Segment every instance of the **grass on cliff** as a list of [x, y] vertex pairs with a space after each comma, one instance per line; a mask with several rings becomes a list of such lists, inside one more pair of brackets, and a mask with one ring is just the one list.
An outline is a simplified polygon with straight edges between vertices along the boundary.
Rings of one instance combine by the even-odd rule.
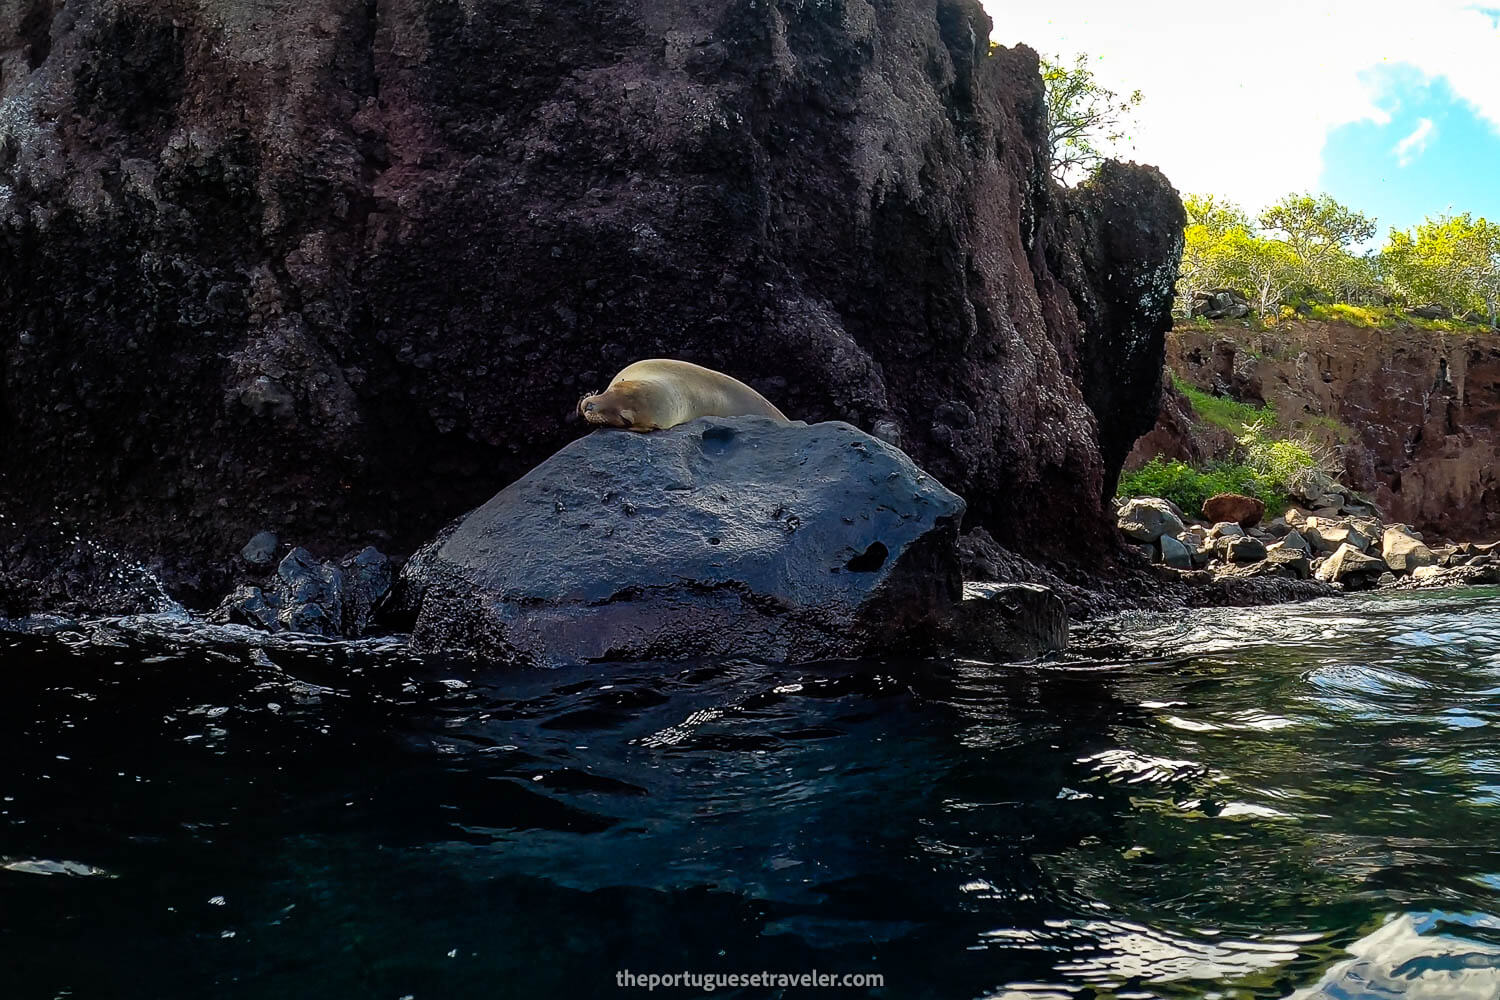
[[1259, 408], [1224, 397], [1215, 396], [1198, 388], [1174, 373], [1173, 382], [1176, 389], [1189, 400], [1198, 417], [1204, 422], [1223, 429], [1238, 437], [1248, 432], [1256, 425], [1267, 427], [1276, 425], [1276, 412], [1269, 403]]
[[1494, 332], [1482, 317], [1433, 319], [1414, 316], [1395, 306], [1371, 305], [1367, 306], [1341, 303], [1300, 302], [1282, 307], [1278, 321], [1282, 323], [1305, 318], [1363, 328], [1389, 328], [1406, 325], [1426, 330], [1448, 332], [1477, 333]]

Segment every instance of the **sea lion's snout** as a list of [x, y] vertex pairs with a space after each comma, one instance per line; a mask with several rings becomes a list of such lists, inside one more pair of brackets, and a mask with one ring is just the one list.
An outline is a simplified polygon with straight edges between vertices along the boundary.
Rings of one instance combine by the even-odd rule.
[[588, 419], [589, 415], [594, 412], [596, 405], [595, 400], [598, 394], [596, 393], [585, 393], [579, 400], [575, 408], [576, 415], [581, 418]]

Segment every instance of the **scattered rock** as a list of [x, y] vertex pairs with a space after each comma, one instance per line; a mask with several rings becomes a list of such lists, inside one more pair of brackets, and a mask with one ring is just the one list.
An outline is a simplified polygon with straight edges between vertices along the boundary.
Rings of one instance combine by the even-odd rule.
[[421, 598], [412, 640], [416, 650], [467, 650], [544, 665], [615, 660], [673, 660], [687, 657], [748, 655], [784, 663], [888, 651], [935, 638], [962, 595], [956, 540], [965, 502], [915, 466], [903, 453], [845, 423], [779, 425], [761, 417], [705, 418], [649, 435], [604, 429], [577, 439], [460, 521], [437, 550], [403, 568], [402, 579]]
[[1209, 537], [1215, 539], [1227, 537], [1237, 537], [1245, 535], [1245, 531], [1235, 522], [1224, 521], [1216, 523], [1210, 528], [1208, 533]]
[[1259, 540], [1248, 536], [1229, 536], [1221, 538], [1218, 547], [1221, 558], [1230, 563], [1254, 563], [1265, 559], [1267, 552], [1267, 546]]
[[1350, 522], [1315, 516], [1308, 518], [1306, 522], [1299, 530], [1316, 551], [1331, 553], [1336, 551], [1343, 545], [1347, 544], [1361, 552], [1365, 552], [1371, 546], [1371, 537], [1366, 535], [1353, 526]]
[[1264, 502], [1256, 498], [1240, 494], [1227, 493], [1214, 495], [1205, 500], [1202, 506], [1202, 514], [1206, 521], [1213, 523], [1229, 521], [1236, 523], [1244, 529], [1250, 529], [1261, 521], [1266, 509]]
[[241, 585], [225, 598], [209, 616], [209, 620], [219, 623], [244, 625], [271, 632], [279, 631], [281, 625], [277, 617], [277, 608], [267, 597], [259, 586]]
[[373, 547], [368, 547], [346, 558], [340, 564], [344, 582], [342, 634], [349, 638], [365, 635], [375, 608], [391, 589], [395, 576], [395, 564], [390, 558]]
[[281, 560], [273, 577], [263, 587], [247, 584], [238, 587], [209, 614], [209, 621], [247, 625], [273, 632], [294, 631], [333, 637], [355, 638], [365, 634], [373, 610], [390, 589], [396, 568], [390, 559], [371, 546], [345, 558], [340, 565], [318, 560], [306, 548], [296, 547]]
[[1479, 566], [1465, 565], [1450, 567], [1441, 567], [1435, 565], [1416, 567], [1408, 577], [1398, 579], [1394, 586], [1398, 589], [1422, 589], [1429, 588], [1495, 585], [1500, 584], [1500, 563]]
[[1162, 535], [1159, 539], [1161, 561], [1166, 565], [1174, 568], [1190, 570], [1194, 567], [1193, 551], [1181, 541], [1170, 535]]
[[287, 554], [278, 565], [274, 586], [278, 621], [285, 630], [339, 637], [342, 633], [344, 590], [344, 575], [338, 567], [328, 563], [321, 563], [307, 550], [299, 546]]
[[1136, 498], [1127, 501], [1120, 509], [1117, 522], [1120, 530], [1129, 540], [1144, 544], [1152, 544], [1165, 534], [1176, 535], [1184, 530], [1184, 523], [1167, 501], [1157, 498]]
[[1393, 526], [1385, 530], [1382, 539], [1381, 554], [1386, 563], [1393, 572], [1399, 574], [1409, 573], [1419, 567], [1434, 566], [1440, 562], [1439, 557], [1419, 539], [1400, 526]]
[[241, 558], [252, 567], [267, 567], [272, 564], [279, 544], [279, 538], [275, 533], [268, 531], [261, 531], [253, 536], [240, 552]]
[[1379, 576], [1389, 569], [1382, 559], [1367, 555], [1346, 541], [1316, 571], [1317, 579], [1327, 582], [1339, 583], [1347, 590], [1371, 589], [1377, 584]]
[[1239, 319], [1248, 316], [1251, 310], [1249, 303], [1243, 294], [1236, 290], [1227, 288], [1223, 288], [1196, 293], [1192, 310], [1192, 316], [1213, 320], [1226, 319]]
[[[1288, 549], [1292, 549], [1310, 555], [1313, 550], [1311, 545], [1299, 531], [1293, 529], [1286, 533], [1278, 544]], [[1274, 548], [1274, 545], [1267, 548]]]
[[1262, 565], [1274, 566], [1280, 574], [1301, 580], [1306, 580], [1312, 577], [1311, 563], [1307, 552], [1286, 546], [1282, 542], [1267, 548], [1266, 561]]

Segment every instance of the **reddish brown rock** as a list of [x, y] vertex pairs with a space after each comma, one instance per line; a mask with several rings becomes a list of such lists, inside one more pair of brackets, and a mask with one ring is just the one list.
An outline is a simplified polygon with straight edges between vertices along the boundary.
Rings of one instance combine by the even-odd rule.
[[1169, 366], [1183, 378], [1205, 390], [1217, 388], [1257, 406], [1262, 399], [1277, 409], [1278, 423], [1312, 440], [1343, 466], [1336, 478], [1372, 500], [1386, 518], [1411, 525], [1430, 539], [1490, 538], [1500, 533], [1500, 342], [1493, 333], [1432, 331], [1404, 325], [1375, 329], [1300, 319], [1261, 332], [1228, 322], [1207, 330], [1189, 327], [1171, 331], [1168, 344]]
[[1202, 506], [1202, 516], [1211, 523], [1230, 522], [1239, 524], [1243, 528], [1248, 529], [1259, 523], [1265, 512], [1265, 504], [1259, 499], [1239, 494], [1218, 494], [1207, 499]]

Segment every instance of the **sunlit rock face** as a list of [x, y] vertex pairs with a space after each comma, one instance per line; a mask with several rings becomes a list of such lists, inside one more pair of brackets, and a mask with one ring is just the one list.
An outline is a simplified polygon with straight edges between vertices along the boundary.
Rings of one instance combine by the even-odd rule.
[[369, 544], [404, 552], [578, 435], [566, 418], [579, 398], [633, 360], [666, 355], [706, 364], [748, 381], [792, 417], [878, 427], [969, 502], [971, 521], [1026, 553], [1093, 557], [1118, 545], [1103, 503], [1130, 442], [1153, 423], [1183, 215], [1175, 192], [1153, 168], [1109, 165], [1091, 185], [1065, 193], [1047, 175], [1042, 86], [1032, 51], [988, 47], [989, 20], [977, 2], [771, 4], [738, 0], [507, 5], [398, 0], [369, 5], [211, 0], [190, 7], [86, 0], [0, 7], [0, 351], [4, 501], [27, 516], [62, 516], [150, 554], [172, 584], [222, 584], [223, 562], [258, 530], [328, 553]]
[[[1169, 341], [1170, 365], [1191, 383], [1256, 405], [1271, 404], [1280, 422], [1321, 444], [1342, 468], [1341, 481], [1373, 500], [1388, 520], [1408, 524], [1433, 539], [1490, 541], [1500, 537], [1500, 341], [1490, 334], [1432, 331], [1409, 326], [1374, 329], [1299, 319], [1260, 333], [1229, 323], [1207, 331], [1190, 327], [1172, 331]], [[1173, 421], [1164, 418], [1132, 460], [1142, 462], [1152, 454], [1193, 459], [1192, 445], [1171, 430]], [[1218, 440], [1202, 451], [1223, 453], [1227, 443]]]

